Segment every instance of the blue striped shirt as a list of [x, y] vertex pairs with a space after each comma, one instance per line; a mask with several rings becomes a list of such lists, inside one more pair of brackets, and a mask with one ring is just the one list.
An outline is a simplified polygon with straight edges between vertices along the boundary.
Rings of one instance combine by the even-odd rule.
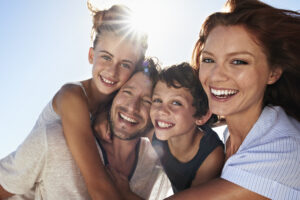
[[[242, 187], [259, 194], [272, 199], [286, 199], [290, 200], [295, 199], [300, 199], [300, 123], [286, 114], [282, 108], [277, 106], [278, 107], [265, 107], [261, 115], [248, 134], [236, 153], [227, 160], [224, 166], [221, 177]], [[226, 135], [227, 130], [224, 133], [224, 138], [228, 138]]]

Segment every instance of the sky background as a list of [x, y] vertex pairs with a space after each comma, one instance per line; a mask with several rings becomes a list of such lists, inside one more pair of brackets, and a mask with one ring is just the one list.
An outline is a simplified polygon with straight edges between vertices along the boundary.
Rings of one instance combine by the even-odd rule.
[[[0, 0], [0, 112], [0, 159], [12, 152], [18, 147], [30, 132], [41, 111], [63, 84], [68, 82], [84, 80], [90, 78], [92, 66], [87, 62], [88, 51], [91, 44], [90, 36], [92, 24], [92, 19], [85, 0], [53, 0], [49, 1], [27, 0]], [[116, 3], [121, 3], [130, 7], [134, 10], [138, 9], [149, 30], [149, 46], [147, 55], [158, 57], [163, 67], [185, 61], [190, 61], [192, 50], [195, 43], [202, 23], [206, 16], [221, 9], [226, 0], [159, 0], [125, 0], [115, 1], [91, 0], [101, 9]], [[296, 10], [300, 10], [300, 0], [263, 0], [276, 7]]]

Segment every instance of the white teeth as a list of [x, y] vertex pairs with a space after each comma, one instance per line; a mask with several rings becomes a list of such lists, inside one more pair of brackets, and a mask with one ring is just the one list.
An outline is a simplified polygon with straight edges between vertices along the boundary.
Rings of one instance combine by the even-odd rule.
[[105, 78], [101, 76], [101, 78], [105, 83], [113, 85], [114, 84], [116, 83], [111, 81], [107, 79], [105, 79]]
[[211, 93], [216, 96], [224, 96], [225, 99], [227, 97], [225, 96], [232, 95], [233, 95], [237, 93], [239, 91], [235, 90], [220, 90], [212, 89], [211, 87]]
[[157, 123], [159, 127], [164, 128], [168, 128], [174, 125], [167, 123], [159, 121]]
[[132, 123], [136, 123], [138, 122], [133, 119], [126, 116], [121, 113], [120, 114], [121, 118]]

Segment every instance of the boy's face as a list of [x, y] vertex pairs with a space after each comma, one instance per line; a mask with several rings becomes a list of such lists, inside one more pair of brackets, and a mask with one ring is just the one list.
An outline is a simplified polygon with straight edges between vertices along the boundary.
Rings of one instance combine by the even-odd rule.
[[190, 134], [194, 133], [196, 126], [196, 119], [192, 116], [196, 113], [196, 108], [192, 105], [193, 101], [193, 97], [188, 89], [184, 88], [180, 88], [168, 87], [165, 82], [159, 81], [155, 86], [152, 98], [152, 104], [150, 112], [151, 120], [155, 128], [155, 133], [157, 138], [161, 140], [167, 140], [172, 137], [176, 136], [180, 136], [186, 134]]

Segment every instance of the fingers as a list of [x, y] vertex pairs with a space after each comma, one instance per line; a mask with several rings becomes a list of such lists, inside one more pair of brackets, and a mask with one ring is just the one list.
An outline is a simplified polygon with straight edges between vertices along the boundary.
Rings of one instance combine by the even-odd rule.
[[109, 143], [112, 143], [112, 132], [111, 134], [109, 123], [107, 123], [107, 128], [105, 134], [105, 141]]

